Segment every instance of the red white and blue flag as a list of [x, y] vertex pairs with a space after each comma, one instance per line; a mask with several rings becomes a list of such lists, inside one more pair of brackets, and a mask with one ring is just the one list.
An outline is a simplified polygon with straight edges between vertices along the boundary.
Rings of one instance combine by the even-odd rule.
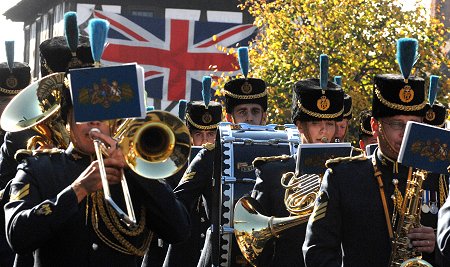
[[236, 73], [239, 67], [236, 57], [219, 50], [217, 46], [230, 47], [247, 45], [249, 40], [254, 37], [257, 28], [250, 24], [241, 24], [193, 21], [185, 20], [148, 18], [133, 16], [127, 16], [100, 11], [94, 11], [94, 17], [105, 19], [110, 22], [110, 29], [107, 40], [108, 44], [102, 56], [102, 61], [106, 64], [111, 64], [137, 62], [145, 69], [145, 84], [148, 97], [169, 101], [175, 101], [180, 99], [195, 100], [201, 100], [201, 80], [204, 75], [209, 75], [215, 70], [214, 75], [219, 77], [222, 72], [227, 75], [231, 72]]

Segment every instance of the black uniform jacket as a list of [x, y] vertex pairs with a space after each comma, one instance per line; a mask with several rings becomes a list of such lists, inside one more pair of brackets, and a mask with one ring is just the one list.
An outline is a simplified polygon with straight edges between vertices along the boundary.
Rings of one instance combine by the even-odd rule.
[[437, 240], [438, 246], [445, 259], [450, 262], [450, 198], [449, 196], [440, 210], [439, 213], [437, 232]]
[[[9, 189], [4, 189], [8, 182], [14, 178], [17, 172], [17, 168], [18, 164], [15, 158], [15, 154], [17, 150], [26, 148], [27, 140], [37, 133], [30, 129], [18, 132], [5, 132], [4, 141], [0, 148], [0, 223], [0, 266], [13, 266], [15, 254], [7, 243], [4, 222], [5, 222], [4, 205], [9, 199], [8, 192], [9, 194]], [[20, 255], [17, 266], [32, 266], [33, 258], [32, 260], [32, 255]]]
[[17, 169], [18, 164], [14, 157], [18, 149], [25, 149], [28, 139], [37, 134], [32, 130], [27, 130], [23, 131], [13, 133], [11, 132], [6, 132], [5, 138], [3, 143], [0, 149], [0, 189], [3, 189], [10, 180], [16, 175]]
[[[125, 254], [112, 247], [102, 240], [108, 239], [115, 244], [130, 244], [136, 247], [143, 244], [143, 240], [148, 239], [148, 231], [122, 240], [114, 240], [113, 230], [108, 230], [108, 223], [98, 218], [98, 224], [93, 223], [93, 206], [94, 197], [89, 196], [79, 203], [75, 194], [70, 185], [86, 168], [90, 163], [90, 158], [76, 153], [70, 147], [66, 152], [29, 158], [23, 164], [19, 165], [18, 172], [12, 183], [10, 193], [10, 202], [5, 206], [7, 235], [8, 241], [14, 250], [19, 253], [26, 253], [34, 251], [35, 266], [137, 266], [139, 257]], [[186, 209], [175, 197], [170, 189], [165, 183], [141, 177], [127, 169], [125, 173], [138, 221], [145, 220], [146, 227], [170, 242], [180, 242], [188, 237], [189, 218]], [[119, 206], [123, 207], [120, 185], [110, 186], [113, 197]], [[101, 204], [95, 207], [100, 210]]]
[[[163, 240], [158, 236], [154, 235], [149, 249], [144, 258], [141, 267], [154, 266], [162, 266], [164, 262], [169, 246], [169, 243]], [[181, 179], [183, 174], [187, 167], [186, 163], [178, 172], [173, 175], [166, 178], [164, 180], [172, 189], [176, 187]], [[191, 219], [191, 229], [193, 224], [192, 215], [190, 215]], [[191, 230], [191, 236], [192, 234], [192, 228]]]
[[[260, 203], [264, 210], [262, 211], [263, 215], [278, 217], [287, 217], [291, 215], [286, 209], [284, 202], [285, 190], [281, 184], [281, 178], [284, 173], [289, 172], [294, 172], [296, 163], [294, 157], [284, 160], [279, 160], [263, 162], [255, 161], [256, 172], [257, 180], [252, 195]], [[306, 227], [306, 223], [296, 226], [282, 232], [279, 238], [274, 238], [268, 241], [262, 253], [258, 258], [258, 262], [257, 266], [304, 266], [303, 256], [301, 252], [302, 245], [305, 237]]]
[[[344, 266], [371, 266], [375, 267], [388, 266], [391, 252], [391, 244], [377, 181], [374, 175], [374, 169], [371, 158], [362, 157], [358, 159], [348, 160], [336, 164], [332, 164], [324, 176], [314, 212], [309, 219], [303, 251], [307, 266], [341, 266], [341, 259]], [[398, 179], [399, 190], [404, 194], [408, 172], [408, 168], [387, 158], [377, 149], [374, 154], [378, 168], [382, 174], [382, 179], [390, 216], [392, 216], [393, 204], [391, 197], [394, 192], [394, 186], [392, 182], [394, 178]], [[429, 213], [421, 213], [421, 224], [425, 226], [436, 227], [437, 215]], [[424, 183], [422, 188], [434, 192], [439, 190], [439, 180], [430, 176]], [[434, 266], [440, 266], [435, 253], [428, 254], [424, 253], [423, 258]], [[399, 173], [394, 173], [397, 166]], [[394, 232], [397, 227], [393, 226]]]
[[[197, 266], [203, 246], [205, 242], [205, 231], [210, 225], [209, 220], [211, 204], [213, 169], [213, 165], [215, 149], [209, 148], [210, 149], [202, 148], [189, 165], [179, 184], [174, 190], [176, 197], [183, 203], [190, 213], [192, 222], [191, 236], [187, 241], [170, 246], [163, 266], [173, 267], [183, 266]], [[209, 254], [203, 257], [210, 258]], [[207, 253], [208, 249], [202, 253]]]

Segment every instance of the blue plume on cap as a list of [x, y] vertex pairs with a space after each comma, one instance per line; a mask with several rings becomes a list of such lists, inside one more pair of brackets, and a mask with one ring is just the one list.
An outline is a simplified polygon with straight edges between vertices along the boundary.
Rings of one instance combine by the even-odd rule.
[[238, 49], [238, 53], [239, 65], [244, 76], [247, 77], [249, 69], [248, 49], [248, 47], [241, 47], [239, 48]]
[[211, 84], [212, 80], [210, 76], [203, 76], [202, 83], [202, 95], [205, 106], [207, 108], [211, 99]]
[[103, 52], [107, 36], [109, 28], [109, 23], [107, 20], [101, 19], [90, 19], [89, 24], [90, 42], [92, 55], [95, 62], [100, 62], [101, 57]]
[[5, 41], [6, 55], [7, 59], [7, 63], [10, 71], [12, 72], [12, 70], [14, 66], [14, 41]]
[[146, 113], [147, 113], [151, 111], [155, 110], [154, 106], [146, 106]]
[[411, 73], [412, 68], [418, 59], [418, 40], [413, 38], [400, 38], [397, 42], [397, 53], [396, 55], [399, 66], [404, 79], [408, 79]]
[[327, 88], [328, 80], [329, 72], [328, 74], [329, 63], [329, 59], [327, 55], [326, 54], [322, 54], [321, 53], [319, 63], [320, 61], [320, 86], [322, 89], [326, 89]]
[[335, 83], [340, 86], [342, 87], [342, 77], [340, 76], [335, 76], [334, 79], [334, 83]]
[[178, 117], [182, 120], [184, 120], [186, 112], [187, 101], [183, 99], [184, 100], [179, 100], [179, 110]]
[[429, 104], [432, 105], [434, 104], [437, 94], [439, 90], [438, 83], [438, 81], [440, 77], [435, 75], [431, 75], [430, 78], [430, 82], [428, 96]]
[[75, 53], [77, 50], [78, 44], [79, 30], [78, 32], [77, 17], [76, 12], [66, 12], [64, 16], [64, 25], [65, 35], [68, 47], [69, 47], [72, 53]]

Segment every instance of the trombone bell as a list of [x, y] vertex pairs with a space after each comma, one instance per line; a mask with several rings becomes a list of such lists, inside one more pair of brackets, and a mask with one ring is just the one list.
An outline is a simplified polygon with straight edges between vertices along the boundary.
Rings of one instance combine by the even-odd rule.
[[150, 162], [162, 162], [168, 158], [172, 154], [175, 147], [175, 136], [171, 129], [166, 125], [160, 122], [156, 122], [142, 128], [137, 134], [142, 137], [137, 142], [136, 147], [136, 151], [137, 155], [141, 157]]
[[190, 136], [188, 128], [180, 119], [168, 112], [155, 110], [147, 113], [145, 119], [133, 119], [125, 121], [117, 130], [115, 136], [118, 140], [127, 163], [133, 171], [143, 177], [154, 179], [162, 179], [170, 176], [176, 173], [182, 168], [189, 158], [191, 146]]

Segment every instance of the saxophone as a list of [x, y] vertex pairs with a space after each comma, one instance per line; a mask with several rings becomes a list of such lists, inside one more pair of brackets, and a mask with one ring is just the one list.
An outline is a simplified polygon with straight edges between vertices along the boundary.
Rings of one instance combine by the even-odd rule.
[[402, 205], [402, 210], [398, 212], [400, 216], [392, 244], [392, 250], [389, 267], [410, 267], [414, 266], [421, 267], [431, 267], [433, 266], [421, 258], [421, 252], [416, 251], [412, 246], [407, 236], [410, 229], [420, 227], [420, 218], [421, 212], [420, 207], [422, 192], [422, 185], [427, 176], [427, 172], [422, 170], [417, 170], [412, 174], [411, 178], [408, 177], [405, 193]]

